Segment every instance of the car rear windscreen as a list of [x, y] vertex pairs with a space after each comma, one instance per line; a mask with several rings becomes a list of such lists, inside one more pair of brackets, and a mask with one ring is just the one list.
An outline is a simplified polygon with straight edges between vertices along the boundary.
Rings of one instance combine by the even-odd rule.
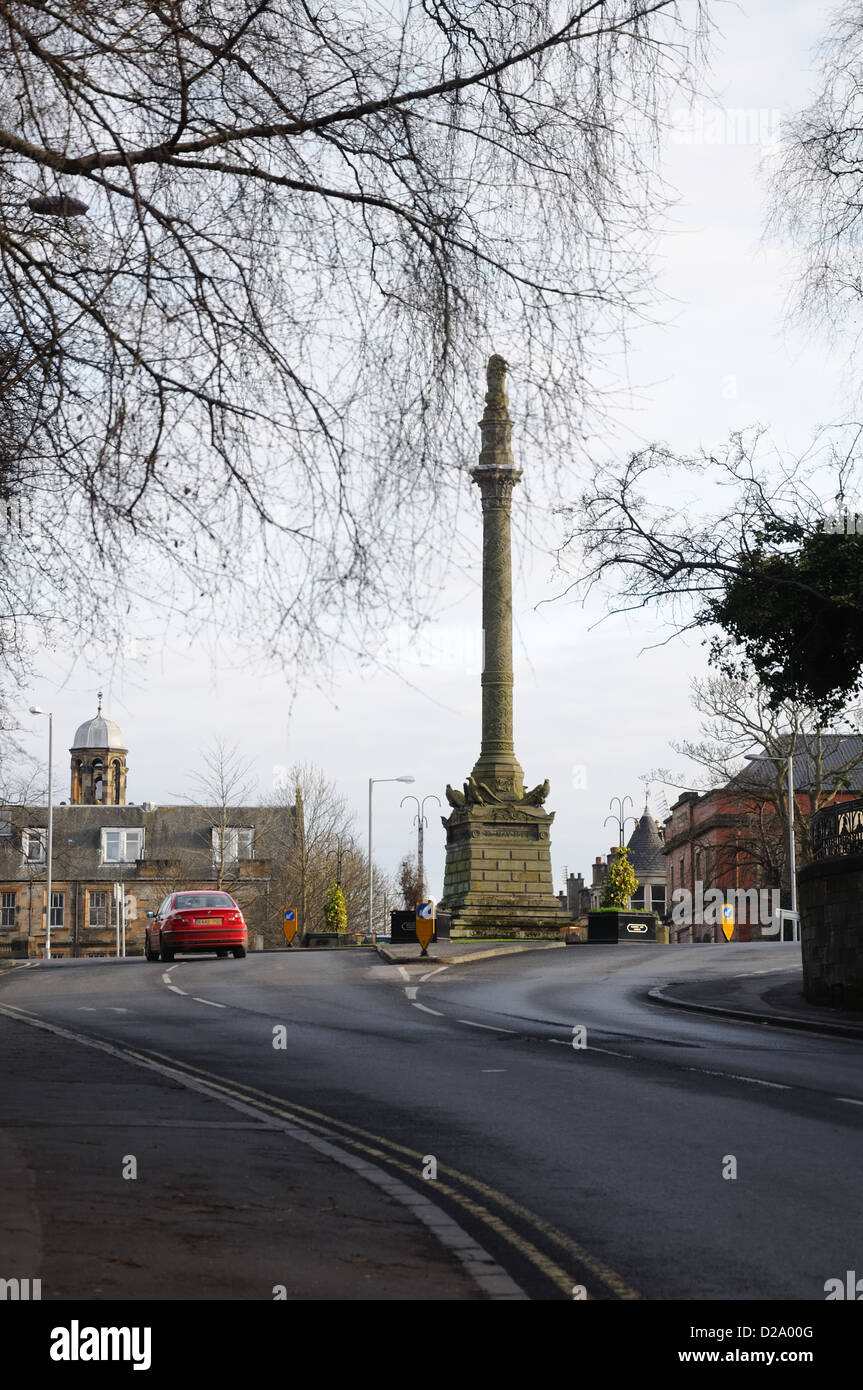
[[194, 910], [214, 908], [234, 909], [234, 904], [232, 900], [227, 894], [219, 892], [179, 893], [174, 900], [174, 910]]

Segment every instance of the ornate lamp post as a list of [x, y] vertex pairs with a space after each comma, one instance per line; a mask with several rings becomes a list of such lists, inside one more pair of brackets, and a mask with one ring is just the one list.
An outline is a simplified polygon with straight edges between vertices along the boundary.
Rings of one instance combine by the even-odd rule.
[[422, 798], [422, 804], [416, 796], [409, 795], [403, 798], [399, 806], [403, 806], [406, 800], [414, 800], [418, 807], [418, 812], [414, 818], [417, 824], [418, 832], [418, 879], [421, 893], [424, 888], [424, 826], [428, 824], [427, 819], [424, 815], [425, 800], [435, 800], [440, 807], [441, 801], [434, 793]]

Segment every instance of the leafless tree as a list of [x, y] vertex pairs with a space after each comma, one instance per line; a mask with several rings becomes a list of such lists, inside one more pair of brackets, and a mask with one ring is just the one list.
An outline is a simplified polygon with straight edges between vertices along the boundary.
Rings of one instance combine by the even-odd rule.
[[838, 6], [818, 54], [819, 81], [812, 101], [805, 110], [784, 120], [778, 158], [770, 170], [771, 214], [768, 233], [791, 237], [800, 251], [795, 305], [805, 318], [828, 328], [839, 339], [851, 341], [853, 351], [859, 348], [863, 294], [863, 261], [861, 243], [863, 208], [863, 5], [857, 0]]
[[258, 800], [254, 779], [249, 776], [253, 761], [244, 757], [235, 745], [229, 745], [224, 738], [216, 738], [201, 754], [201, 771], [189, 773], [189, 780], [194, 789], [194, 795], [183, 797], [200, 808], [207, 818], [206, 850], [211, 852], [217, 888], [231, 892], [240, 875], [241, 850], [232, 837], [241, 827], [237, 825], [236, 808], [246, 806]]
[[270, 803], [295, 807], [293, 839], [287, 853], [281, 857], [278, 875], [273, 885], [274, 927], [281, 934], [282, 913], [285, 907], [294, 907], [298, 913], [300, 933], [304, 936], [323, 929], [323, 907], [327, 892], [338, 881], [340, 868], [348, 913], [349, 930], [354, 927], [356, 920], [356, 897], [359, 892], [366, 900], [362, 883], [365, 861], [357, 852], [354, 843], [354, 816], [338, 786], [315, 764], [293, 764], [280, 779], [280, 784]]
[[425, 900], [426, 893], [425, 886], [419, 876], [417, 859], [415, 855], [408, 854], [401, 861], [398, 872], [399, 887], [402, 899], [402, 905], [405, 910], [411, 910], [419, 903]]
[[496, 0], [406, 0], [403, 5], [311, 6], [295, 0], [135, 0], [119, 9], [89, 0], [0, 0], [0, 325], [38, 410], [14, 492], [28, 519], [13, 535], [14, 562], [0, 569], [4, 622], [24, 612], [52, 633], [67, 631], [130, 634], [142, 603], [160, 602], [167, 620], [218, 618], [225, 642], [238, 635], [272, 661], [326, 660], [335, 642], [359, 653], [384, 615], [416, 613], [424, 587], [409, 582], [418, 565], [427, 573], [426, 535], [451, 536], [484, 358], [494, 349], [512, 357], [518, 373], [524, 440], [544, 438], [546, 458], [566, 456], [585, 430], [599, 353], [652, 302], [648, 238], [667, 195], [656, 170], [656, 136], [667, 91], [688, 85], [705, 29], [700, 0]]
[[[853, 506], [843, 513], [844, 500], [854, 495], [863, 475], [863, 425], [853, 422], [819, 430], [806, 451], [795, 458], [782, 453], [763, 426], [733, 433], [724, 449], [689, 456], [677, 454], [666, 444], [655, 443], [625, 459], [599, 466], [579, 501], [558, 507], [568, 538], [558, 552], [559, 569], [567, 581], [561, 595], [584, 599], [595, 589], [606, 594], [610, 613], [652, 608], [667, 618], [671, 632], [708, 631], [713, 663], [727, 675], [757, 670], [777, 709], [785, 697], [820, 705], [824, 718], [836, 714], [862, 679], [863, 646], [859, 639], [863, 609], [863, 538], [855, 529]], [[842, 522], [849, 534], [834, 534], [831, 528]], [[859, 525], [863, 529], [863, 503], [858, 503]]]

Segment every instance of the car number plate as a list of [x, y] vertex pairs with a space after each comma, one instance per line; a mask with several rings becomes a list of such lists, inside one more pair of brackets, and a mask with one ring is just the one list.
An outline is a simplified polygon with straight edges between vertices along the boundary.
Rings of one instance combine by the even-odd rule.
[[195, 918], [195, 925], [222, 925], [222, 917], [214, 917], [212, 918]]

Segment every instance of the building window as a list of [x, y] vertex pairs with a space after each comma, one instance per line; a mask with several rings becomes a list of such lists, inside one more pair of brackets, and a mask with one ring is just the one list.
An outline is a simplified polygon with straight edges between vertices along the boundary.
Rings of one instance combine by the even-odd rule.
[[214, 864], [225, 863], [235, 863], [241, 860], [250, 860], [253, 856], [253, 842], [254, 832], [252, 828], [234, 827], [226, 827], [224, 833], [220, 827], [214, 827], [212, 832], [213, 854]]
[[108, 895], [106, 891], [94, 891], [89, 893], [88, 927], [107, 927], [107, 913]]
[[64, 910], [65, 894], [62, 892], [56, 892], [52, 891], [51, 898], [50, 923], [51, 927], [63, 928], [64, 924]]
[[46, 853], [45, 854], [46, 832], [41, 829], [29, 829], [24, 831], [22, 839], [24, 857], [27, 862], [34, 863], [41, 863], [45, 861]]
[[143, 839], [144, 833], [142, 829], [102, 829], [102, 863], [123, 863], [136, 861], [143, 857]]
[[684, 857], [680, 855], [679, 862], [679, 886], [683, 887], [684, 883]]
[[651, 895], [651, 907], [663, 915], [666, 908], [666, 889], [664, 884], [653, 884], [650, 889]]
[[9, 837], [12, 833], [12, 825], [11, 821], [4, 819], [0, 819], [0, 837]]
[[16, 892], [3, 892], [0, 902], [0, 927], [7, 928], [11, 928], [15, 926], [16, 903]]

